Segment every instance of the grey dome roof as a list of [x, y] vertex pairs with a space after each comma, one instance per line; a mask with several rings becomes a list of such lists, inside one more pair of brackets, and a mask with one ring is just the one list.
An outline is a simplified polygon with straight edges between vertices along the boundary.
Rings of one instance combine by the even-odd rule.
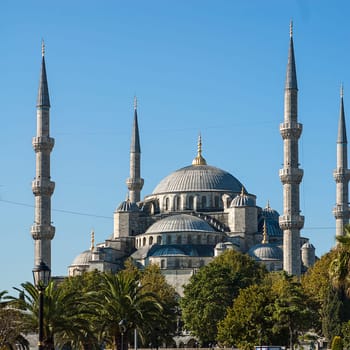
[[215, 167], [207, 165], [192, 165], [180, 169], [172, 173], [163, 179], [156, 187], [152, 193], [155, 194], [200, 191], [219, 191], [239, 193], [243, 186], [234, 176], [225, 171]]
[[92, 257], [92, 255], [91, 250], [86, 250], [80, 254], [74, 259], [72, 264], [70, 265], [73, 266], [78, 266], [85, 265], [89, 265], [89, 261], [91, 261]]
[[181, 232], [185, 231], [198, 232], [215, 232], [214, 228], [210, 226], [207, 222], [197, 217], [185, 214], [181, 214], [179, 215], [175, 215], [169, 216], [156, 222], [147, 229], [146, 234], [152, 233], [173, 232]]
[[267, 219], [274, 219], [278, 222], [280, 214], [279, 216], [279, 214], [276, 210], [272, 209], [268, 204], [267, 207], [263, 208], [262, 211], [262, 216]]
[[239, 194], [241, 195], [237, 195], [232, 201], [230, 207], [240, 207], [251, 206], [255, 206], [255, 202], [254, 202], [253, 198], [252, 198], [245, 194]]
[[252, 257], [256, 260], [283, 260], [283, 254], [282, 249], [277, 246], [270, 244], [262, 244], [264, 243], [253, 246], [248, 252], [248, 255]]
[[302, 249], [311, 249], [315, 250], [315, 249], [314, 245], [309, 242], [307, 242], [303, 244], [301, 248]]
[[120, 212], [135, 212], [139, 211], [139, 207], [135, 204], [137, 203], [130, 202], [130, 200], [125, 200], [118, 206], [117, 211]]

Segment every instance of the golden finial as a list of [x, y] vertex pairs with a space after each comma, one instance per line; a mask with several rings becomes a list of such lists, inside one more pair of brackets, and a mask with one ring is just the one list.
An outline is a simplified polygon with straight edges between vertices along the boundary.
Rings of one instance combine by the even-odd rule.
[[134, 110], [137, 110], [137, 98], [138, 97], [134, 96]]
[[266, 209], [270, 209], [271, 207], [270, 208], [270, 203], [268, 199], [266, 206]]
[[45, 46], [44, 39], [42, 39], [42, 57], [46, 56], [45, 55]]
[[267, 229], [266, 220], [264, 220], [263, 231], [263, 235], [262, 244], [266, 244], [269, 243], [268, 238], [268, 234]]
[[95, 240], [94, 235], [94, 230], [92, 230], [91, 233], [91, 243], [90, 250], [93, 251], [94, 249]]
[[344, 94], [344, 90], [343, 83], [341, 83], [340, 90], [340, 97], [343, 98]]
[[202, 145], [201, 134], [199, 134], [198, 142], [197, 155], [192, 162], [192, 165], [205, 165], [207, 164], [205, 159], [202, 156]]
[[293, 22], [294, 21], [290, 20], [290, 36], [292, 39], [293, 35]]

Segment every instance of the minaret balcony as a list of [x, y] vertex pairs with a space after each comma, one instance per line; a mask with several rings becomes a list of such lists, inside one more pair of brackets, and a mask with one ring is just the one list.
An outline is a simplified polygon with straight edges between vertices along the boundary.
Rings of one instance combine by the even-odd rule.
[[336, 219], [347, 219], [350, 217], [350, 213], [349, 208], [347, 204], [345, 205], [344, 205], [339, 204], [335, 206], [333, 210], [333, 214]]
[[299, 139], [300, 136], [302, 132], [302, 124], [295, 122], [285, 122], [280, 124], [280, 132], [283, 139]]
[[345, 168], [336, 168], [333, 172], [333, 176], [336, 183], [345, 183], [349, 181], [350, 177], [350, 170]]
[[143, 187], [144, 183], [144, 179], [140, 178], [128, 178], [126, 181], [127, 186], [129, 190], [141, 190]]
[[303, 177], [303, 169], [297, 168], [284, 168], [279, 170], [279, 176], [282, 183], [283, 184], [300, 184]]
[[295, 215], [281, 215], [279, 218], [279, 224], [282, 230], [297, 229], [301, 230], [299, 229], [303, 228], [304, 224], [304, 216], [293, 214]]
[[33, 137], [32, 141], [32, 145], [35, 151], [35, 152], [44, 151], [49, 151], [51, 152], [54, 146], [54, 138], [53, 138], [46, 136], [36, 136], [38, 137]]
[[54, 191], [55, 186], [55, 182], [48, 180], [43, 179], [39, 180], [36, 179], [32, 181], [32, 191], [35, 196], [42, 195], [49, 195], [51, 196]]
[[45, 225], [33, 224], [31, 228], [31, 234], [34, 240], [47, 239], [53, 240], [55, 233], [55, 227], [51, 225]]

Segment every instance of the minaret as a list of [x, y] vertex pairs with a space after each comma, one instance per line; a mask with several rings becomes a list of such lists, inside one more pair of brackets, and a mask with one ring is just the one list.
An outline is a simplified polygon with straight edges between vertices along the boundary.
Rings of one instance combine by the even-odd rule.
[[350, 177], [350, 173], [348, 168], [347, 149], [347, 140], [345, 118], [343, 98], [343, 88], [341, 85], [340, 100], [340, 112], [338, 129], [337, 148], [337, 164], [333, 174], [336, 184], [336, 205], [333, 211], [336, 221], [336, 236], [344, 235], [344, 226], [349, 223], [349, 209], [348, 204], [349, 200], [348, 189], [348, 184]]
[[50, 154], [54, 145], [54, 139], [50, 137], [50, 103], [46, 73], [45, 62], [45, 49], [44, 42], [42, 42], [42, 60], [41, 73], [37, 101], [37, 135], [33, 138], [32, 143], [36, 156], [36, 173], [35, 178], [32, 183], [32, 190], [35, 197], [35, 219], [31, 229], [31, 233], [34, 240], [35, 247], [34, 256], [34, 266], [38, 265], [42, 260], [51, 269], [51, 242], [55, 233], [55, 227], [51, 225], [51, 195], [53, 194], [55, 183], [51, 181], [50, 172]]
[[142, 189], [144, 183], [144, 179], [142, 179], [140, 175], [141, 169], [140, 162], [141, 156], [141, 152], [140, 145], [138, 124], [137, 111], [137, 100], [135, 96], [134, 101], [134, 118], [132, 134], [131, 142], [130, 155], [130, 176], [127, 180], [126, 183], [129, 190], [129, 198], [131, 203], [136, 203], [140, 201], [140, 193]]
[[301, 135], [302, 129], [302, 124], [298, 123], [297, 112], [297, 106], [298, 92], [295, 63], [293, 42], [292, 21], [290, 27], [290, 42], [286, 78], [284, 100], [284, 121], [280, 126], [280, 131], [284, 144], [284, 161], [283, 168], [279, 172], [280, 178], [283, 185], [283, 205], [284, 203], [283, 215], [279, 219], [280, 226], [284, 233], [283, 238], [283, 268], [287, 273], [299, 276], [301, 272], [300, 241], [300, 231], [304, 224], [304, 217], [300, 215], [300, 201], [299, 188], [303, 175], [303, 170], [299, 168], [298, 151], [298, 141]]

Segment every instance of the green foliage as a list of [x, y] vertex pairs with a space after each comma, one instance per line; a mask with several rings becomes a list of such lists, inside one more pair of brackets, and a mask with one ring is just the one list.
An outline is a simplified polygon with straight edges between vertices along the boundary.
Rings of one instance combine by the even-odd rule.
[[333, 340], [332, 341], [331, 350], [341, 350], [343, 349], [343, 345], [342, 340], [340, 336], [334, 336]]
[[350, 321], [349, 321], [342, 324], [342, 328], [341, 333], [342, 331], [343, 348], [346, 349], [350, 349]]
[[217, 333], [217, 323], [226, 317], [227, 308], [232, 305], [232, 301], [238, 296], [240, 289], [251, 285], [260, 282], [267, 272], [264, 266], [257, 263], [248, 256], [233, 250], [228, 250], [216, 258], [209, 264], [200, 269], [191, 279], [184, 289], [184, 296], [180, 302], [184, 324], [186, 329], [191, 331], [196, 336], [200, 339], [201, 343], [207, 344], [215, 341]]
[[217, 341], [226, 347], [234, 345], [242, 349], [251, 349], [256, 345], [262, 344], [267, 345], [274, 342], [271, 329], [273, 325], [271, 321], [272, 317], [269, 306], [273, 301], [269, 286], [263, 285], [253, 285], [241, 290], [239, 295], [234, 302], [233, 307], [229, 308], [225, 319], [219, 322]]
[[224, 320], [219, 323], [218, 330], [218, 341], [226, 346], [233, 346], [245, 349], [252, 349], [257, 345], [273, 345], [278, 344], [287, 346], [292, 346], [300, 333], [307, 330], [311, 327], [314, 314], [307, 304], [305, 296], [300, 285], [297, 280], [283, 273], [270, 273], [260, 285], [253, 285], [241, 290], [239, 295], [228, 312]]
[[[301, 286], [297, 279], [282, 272], [279, 279], [278, 277], [272, 286], [272, 293], [274, 293], [276, 297], [273, 307], [273, 316], [274, 324], [273, 329], [274, 333], [288, 332], [289, 342], [289, 348], [292, 349], [298, 338], [298, 335], [302, 332], [308, 331], [313, 325], [313, 321], [316, 316], [314, 310], [310, 306]], [[283, 345], [288, 346], [287, 338], [285, 338]]]
[[336, 237], [338, 244], [335, 250], [336, 252], [336, 257], [332, 262], [330, 268], [330, 274], [333, 286], [337, 289], [342, 291], [348, 296], [350, 296], [350, 225], [345, 226], [344, 235]]
[[[122, 272], [115, 275], [109, 274], [103, 274], [103, 283], [99, 292], [99, 297], [97, 303], [100, 315], [101, 328], [103, 333], [103, 338], [108, 345], [115, 349], [121, 349], [121, 339], [127, 340], [131, 330], [137, 329], [138, 333], [142, 339], [145, 333], [150, 332], [152, 326], [156, 321], [161, 319], [161, 315], [163, 308], [157, 297], [154, 293], [145, 291], [138, 278], [133, 274]], [[126, 326], [122, 333], [119, 324], [123, 320]], [[122, 346], [126, 348], [127, 343], [125, 340]]]

